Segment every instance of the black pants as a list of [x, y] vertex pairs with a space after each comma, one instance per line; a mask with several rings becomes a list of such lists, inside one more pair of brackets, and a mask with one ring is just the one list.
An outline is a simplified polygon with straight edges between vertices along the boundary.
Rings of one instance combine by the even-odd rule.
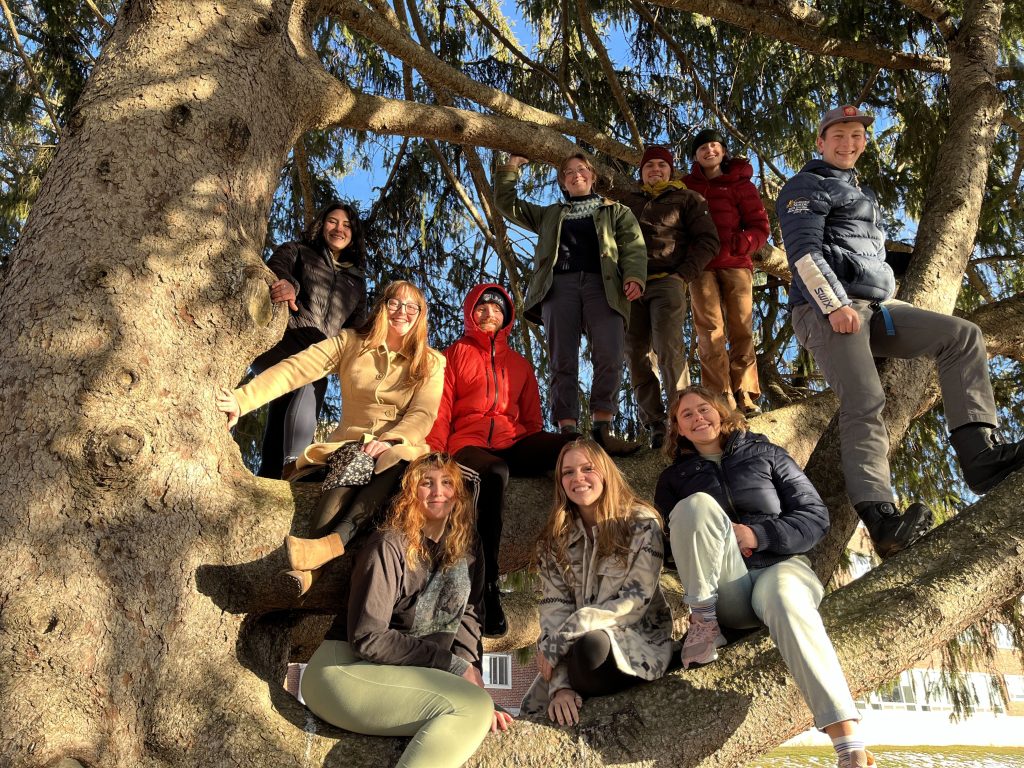
[[371, 524], [379, 522], [386, 512], [399, 488], [401, 479], [408, 462], [401, 461], [394, 466], [372, 476], [370, 482], [364, 486], [340, 486], [322, 493], [315, 513], [311, 536], [317, 538], [338, 532], [344, 544], [348, 544], [357, 533]]
[[457, 462], [477, 472], [480, 484], [477, 508], [477, 528], [484, 554], [485, 578], [487, 583], [495, 582], [499, 575], [498, 559], [505, 504], [505, 494], [510, 476], [537, 476], [554, 469], [558, 455], [564, 445], [574, 439], [567, 435], [539, 432], [522, 438], [511, 446], [500, 450], [473, 446], [460, 449], [453, 457]]
[[[313, 441], [318, 417], [324, 401], [327, 387], [327, 377], [270, 401], [261, 450], [261, 461], [257, 476], [275, 479], [280, 479], [285, 456], [297, 456]], [[290, 356], [305, 349], [312, 344], [324, 339], [324, 335], [314, 329], [288, 329], [279, 343], [258, 357], [250, 366], [255, 373], [259, 374]]]
[[639, 678], [619, 670], [612, 655], [610, 639], [605, 632], [599, 630], [589, 632], [578, 639], [566, 656], [570, 684], [573, 690], [585, 697], [607, 695], [622, 691], [640, 682]]

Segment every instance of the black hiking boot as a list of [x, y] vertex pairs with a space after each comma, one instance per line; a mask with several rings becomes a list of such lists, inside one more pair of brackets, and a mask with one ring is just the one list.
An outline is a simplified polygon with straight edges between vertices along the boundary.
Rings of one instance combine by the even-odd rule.
[[998, 435], [989, 426], [980, 424], [968, 424], [954, 430], [949, 437], [957, 454], [965, 481], [972, 491], [979, 495], [988, 492], [1014, 471], [1024, 466], [1024, 441], [1010, 444], [1002, 443]]
[[922, 504], [916, 502], [910, 505], [903, 514], [899, 513], [891, 502], [862, 502], [855, 505], [855, 509], [867, 528], [877, 554], [884, 560], [909, 547], [926, 534], [932, 525], [933, 517], [931, 510]]

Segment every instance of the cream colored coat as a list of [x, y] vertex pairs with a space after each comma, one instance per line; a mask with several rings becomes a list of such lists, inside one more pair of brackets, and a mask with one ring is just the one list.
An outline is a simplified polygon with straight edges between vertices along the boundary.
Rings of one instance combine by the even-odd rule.
[[341, 386], [342, 420], [325, 443], [312, 443], [297, 461], [297, 467], [324, 464], [329, 455], [347, 442], [376, 440], [394, 442], [394, 446], [378, 457], [375, 467], [377, 473], [394, 466], [400, 460], [409, 461], [429, 452], [425, 439], [436, 417], [443, 389], [445, 358], [433, 349], [428, 350], [432, 373], [417, 389], [411, 385], [408, 359], [400, 352], [389, 352], [384, 344], [377, 348], [365, 348], [363, 339], [353, 330], [345, 329], [337, 336], [315, 344], [273, 366], [234, 392], [242, 414], [247, 413], [280, 396], [333, 373], [338, 374]]
[[614, 557], [598, 559], [594, 543], [587, 537], [580, 520], [571, 532], [567, 549], [572, 585], [568, 584], [559, 565], [549, 557], [542, 557], [539, 570], [543, 595], [540, 604], [541, 633], [537, 648], [554, 668], [550, 683], [538, 676], [522, 701], [523, 714], [537, 715], [546, 711], [551, 696], [560, 689], [571, 687], [565, 657], [575, 642], [586, 633], [599, 629], [608, 635], [616, 668], [642, 680], [655, 680], [665, 673], [673, 652], [671, 610], [660, 588], [660, 576], [664, 555], [664, 540], [658, 516], [646, 506], [634, 509], [629, 557], [624, 564]]

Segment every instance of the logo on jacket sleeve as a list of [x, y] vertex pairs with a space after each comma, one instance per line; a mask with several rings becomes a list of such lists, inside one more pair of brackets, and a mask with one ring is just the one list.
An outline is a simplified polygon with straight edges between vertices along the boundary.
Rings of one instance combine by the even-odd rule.
[[809, 198], [799, 197], [801, 198], [794, 198], [786, 202], [786, 212], [791, 215], [795, 215], [811, 213], [811, 202]]

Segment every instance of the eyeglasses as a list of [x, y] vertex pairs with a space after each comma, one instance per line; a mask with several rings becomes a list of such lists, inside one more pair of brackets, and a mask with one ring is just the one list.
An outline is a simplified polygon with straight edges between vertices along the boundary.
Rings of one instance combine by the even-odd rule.
[[567, 178], [577, 176], [583, 176], [590, 172], [585, 168], [573, 168], [571, 169], [567, 169], [563, 171], [563, 176]]
[[384, 303], [388, 311], [396, 313], [404, 308], [408, 315], [415, 316], [421, 312], [421, 306], [414, 302], [403, 302], [397, 299], [389, 299]]

